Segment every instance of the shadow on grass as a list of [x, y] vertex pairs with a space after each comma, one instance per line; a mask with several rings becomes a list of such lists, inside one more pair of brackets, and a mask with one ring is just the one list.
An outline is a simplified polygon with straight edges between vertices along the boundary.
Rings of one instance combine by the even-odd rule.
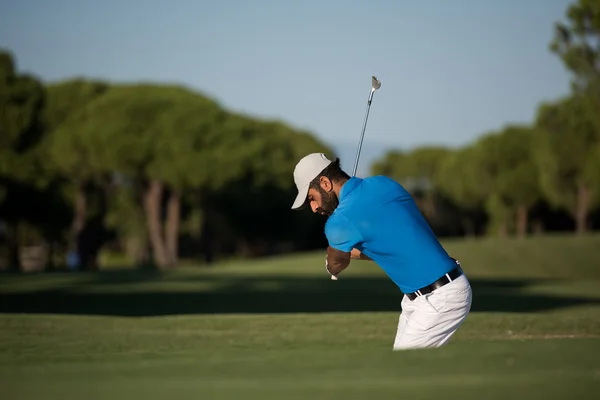
[[[52, 287], [37, 291], [0, 293], [0, 313], [37, 313], [136, 316], [191, 314], [357, 312], [399, 312], [402, 295], [394, 284], [385, 277], [347, 277], [334, 282], [326, 278], [266, 276], [214, 276], [164, 277], [160, 273], [123, 271], [119, 272], [101, 272], [87, 275], [84, 280], [69, 285]], [[474, 296], [472, 312], [539, 312], [587, 304], [600, 304], [598, 299], [582, 297], [565, 297], [528, 293], [527, 288], [541, 282], [534, 280], [479, 280], [471, 279]], [[144, 287], [148, 282], [152, 282], [153, 287]]]

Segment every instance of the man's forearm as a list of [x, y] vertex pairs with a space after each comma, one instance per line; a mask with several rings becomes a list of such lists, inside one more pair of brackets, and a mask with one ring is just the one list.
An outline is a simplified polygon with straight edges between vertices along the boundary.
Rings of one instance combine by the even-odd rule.
[[328, 271], [333, 275], [337, 275], [347, 268], [349, 265], [349, 263], [342, 263], [334, 261], [328, 261]]
[[350, 262], [350, 253], [341, 252], [330, 247], [328, 247], [327, 252], [327, 268], [330, 274], [334, 275], [338, 274], [347, 268]]

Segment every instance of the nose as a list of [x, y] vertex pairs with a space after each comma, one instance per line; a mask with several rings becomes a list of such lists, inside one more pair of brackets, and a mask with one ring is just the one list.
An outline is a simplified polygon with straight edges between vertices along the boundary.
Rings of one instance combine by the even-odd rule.
[[314, 213], [316, 213], [317, 212], [318, 206], [316, 202], [315, 201], [311, 201], [310, 205], [313, 212]]

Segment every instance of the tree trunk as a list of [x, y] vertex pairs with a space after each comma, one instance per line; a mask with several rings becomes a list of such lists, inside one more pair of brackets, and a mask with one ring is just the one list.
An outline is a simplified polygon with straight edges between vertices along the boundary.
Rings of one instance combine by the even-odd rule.
[[159, 181], [153, 180], [150, 184], [144, 195], [144, 207], [146, 215], [148, 233], [152, 249], [154, 261], [156, 265], [159, 269], [167, 268], [169, 264], [165, 242], [162, 235], [161, 222], [161, 204], [163, 188], [163, 184]]
[[51, 239], [47, 241], [48, 247], [48, 259], [46, 269], [48, 271], [53, 271], [55, 268], [54, 258], [55, 254], [55, 243]]
[[528, 208], [524, 205], [518, 205], [517, 210], [516, 219], [517, 217], [516, 224], [517, 236], [522, 237], [526, 236], [527, 232], [528, 216]]
[[82, 185], [78, 185], [77, 189], [75, 194], [74, 209], [75, 214], [72, 223], [72, 232], [76, 235], [80, 233], [83, 229], [85, 225], [85, 221], [87, 209], [87, 204], [84, 189]]
[[173, 266], [177, 264], [178, 260], [178, 242], [179, 236], [180, 214], [180, 196], [178, 192], [172, 191], [167, 206], [167, 217], [165, 231], [167, 253], [170, 265]]
[[214, 229], [213, 214], [209, 208], [205, 208], [203, 215], [203, 219], [201, 227], [200, 226], [199, 241], [200, 246], [203, 250], [204, 254], [204, 261], [206, 265], [211, 265], [214, 261], [216, 256], [215, 251], [214, 235], [215, 235]]
[[436, 210], [435, 197], [432, 193], [427, 193], [424, 197], [424, 201], [425, 211], [427, 215], [428, 218], [432, 219], [436, 217]]
[[9, 232], [7, 236], [8, 241], [9, 259], [9, 269], [13, 271], [18, 271], [21, 262], [19, 256], [19, 250], [18, 227], [18, 223], [16, 222], [9, 225]]
[[576, 233], [580, 235], [585, 233], [587, 230], [587, 222], [589, 210], [590, 196], [590, 190], [584, 185], [579, 185], [578, 190], [577, 200], [577, 204], [575, 212]]
[[76, 189], [74, 203], [74, 215], [71, 227], [71, 246], [70, 246], [77, 256], [77, 262], [76, 267], [77, 269], [81, 268], [84, 263], [83, 261], [88, 257], [81, 245], [82, 239], [82, 235], [85, 227], [87, 214], [87, 200], [85, 190], [83, 185], [79, 184]]
[[506, 238], [508, 235], [508, 231], [506, 222], [502, 222], [499, 224], [498, 231], [498, 236], [502, 238]]
[[535, 235], [542, 235], [544, 232], [544, 227], [542, 221], [539, 219], [538, 219], [534, 221], [532, 225], [532, 230]]
[[80, 269], [88, 271], [94, 271], [99, 269], [99, 263], [98, 258], [100, 251], [106, 240], [106, 230], [104, 222], [106, 214], [108, 210], [107, 195], [103, 187], [89, 186], [84, 193], [85, 210], [84, 223], [77, 236], [77, 250], [79, 257]]

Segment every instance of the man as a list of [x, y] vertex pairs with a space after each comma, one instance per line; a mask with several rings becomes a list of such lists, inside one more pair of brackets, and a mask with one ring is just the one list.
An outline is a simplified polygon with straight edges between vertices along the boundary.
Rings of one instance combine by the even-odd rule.
[[321, 153], [312, 153], [301, 159], [296, 166], [294, 176], [298, 194], [291, 209], [300, 209], [309, 204], [313, 212], [326, 216], [325, 234], [328, 241], [326, 268], [334, 279], [349, 266], [351, 259], [371, 260], [379, 265], [404, 294], [401, 304], [402, 309], [393, 346], [394, 350], [431, 347], [438, 347], [446, 344], [466, 318], [471, 308], [472, 296], [471, 287], [458, 262], [447, 254], [428, 225], [411, 196], [400, 184], [385, 176], [376, 176], [363, 179], [348, 176], [340, 167], [338, 158], [333, 162]]

